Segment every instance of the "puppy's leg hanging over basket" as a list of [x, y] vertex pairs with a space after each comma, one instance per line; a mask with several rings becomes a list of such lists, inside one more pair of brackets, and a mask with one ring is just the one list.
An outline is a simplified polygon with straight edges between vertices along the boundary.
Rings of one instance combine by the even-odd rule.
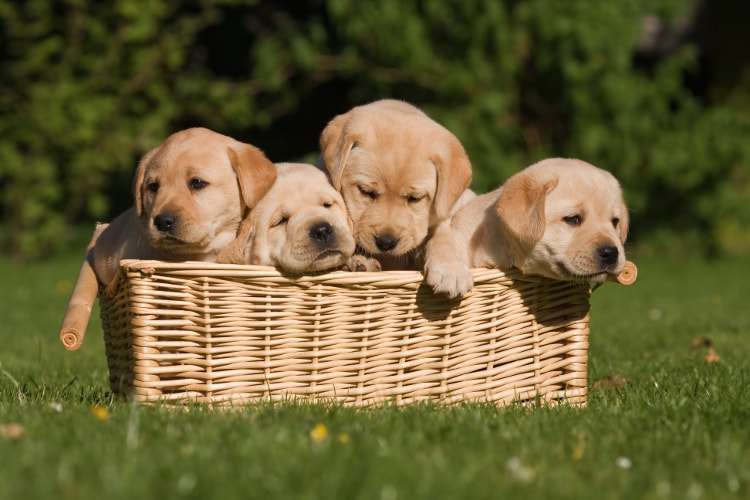
[[59, 337], [66, 349], [70, 351], [77, 350], [82, 344], [90, 318], [94, 303], [97, 297], [99, 286], [97, 278], [92, 265], [91, 253], [98, 237], [108, 224], [98, 224], [86, 250], [86, 254], [74, 286], [60, 330]]

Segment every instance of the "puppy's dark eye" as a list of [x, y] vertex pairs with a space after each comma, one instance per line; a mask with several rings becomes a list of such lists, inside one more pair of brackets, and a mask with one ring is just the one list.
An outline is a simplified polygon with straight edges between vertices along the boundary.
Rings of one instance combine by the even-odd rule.
[[157, 182], [151, 182], [147, 184], [147, 189], [152, 192], [157, 192], [159, 188], [159, 183]]
[[327, 209], [331, 208], [333, 205], [333, 203], [331, 202], [326, 202], [328, 201], [324, 202], [323, 202], [322, 206]]
[[619, 224], [620, 220], [619, 218], [613, 218], [612, 220], [612, 224], [614, 228], [617, 228]]
[[287, 223], [289, 219], [285, 216], [281, 216], [275, 220], [271, 225], [271, 227], [276, 227], [281, 226]]
[[563, 221], [567, 224], [571, 226], [577, 226], [581, 225], [582, 221], [583, 221], [581, 216], [576, 214], [576, 215], [569, 216], [563, 217]]
[[363, 186], [358, 186], [360, 193], [364, 196], [373, 200], [377, 198], [377, 194], [372, 190]]
[[206, 187], [208, 184], [207, 182], [202, 180], [198, 178], [194, 178], [189, 181], [188, 185], [191, 190], [200, 190]]
[[420, 201], [424, 198], [424, 195], [411, 195], [407, 196], [407, 201], [409, 204], [416, 203]]

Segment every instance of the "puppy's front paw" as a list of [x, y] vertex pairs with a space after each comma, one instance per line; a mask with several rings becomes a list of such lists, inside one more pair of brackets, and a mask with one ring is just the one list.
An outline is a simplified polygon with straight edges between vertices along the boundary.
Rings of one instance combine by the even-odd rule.
[[469, 266], [460, 261], [440, 262], [436, 262], [433, 260], [427, 262], [424, 269], [425, 281], [436, 293], [444, 294], [452, 298], [463, 296], [473, 288], [473, 274]]
[[358, 272], [380, 272], [382, 269], [380, 262], [376, 259], [362, 255], [356, 254], [358, 255], [352, 255], [347, 261], [347, 263], [343, 266], [343, 270]]

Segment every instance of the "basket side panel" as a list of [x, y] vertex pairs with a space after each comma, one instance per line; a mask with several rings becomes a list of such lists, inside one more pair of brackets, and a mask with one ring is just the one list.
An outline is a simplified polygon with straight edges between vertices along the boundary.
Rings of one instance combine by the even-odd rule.
[[279, 279], [274, 275], [232, 276], [173, 267], [165, 270], [127, 273], [127, 283], [115, 297], [101, 304], [111, 381], [117, 381], [118, 393], [132, 392], [138, 401], [222, 403], [233, 404], [262, 400], [331, 400], [361, 406], [384, 403], [405, 404], [426, 399], [452, 403], [462, 401], [492, 401], [498, 404], [548, 402], [585, 404], [588, 337], [588, 288], [547, 280], [512, 279], [497, 273], [475, 280], [476, 288], [461, 301], [451, 301], [428, 290], [418, 280], [401, 279], [400, 283], [339, 283], [332, 280]]
[[112, 295], [108, 295], [101, 289], [99, 293], [100, 311], [109, 376], [110, 388], [115, 395], [126, 396], [133, 391], [135, 358], [134, 360], [132, 329], [132, 312], [130, 306], [130, 294], [128, 282], [121, 279], [116, 289]]

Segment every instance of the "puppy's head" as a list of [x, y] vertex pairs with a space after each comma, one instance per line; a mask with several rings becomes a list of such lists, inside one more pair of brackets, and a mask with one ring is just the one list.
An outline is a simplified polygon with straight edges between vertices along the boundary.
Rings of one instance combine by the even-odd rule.
[[323, 131], [321, 137], [322, 160], [334, 186], [342, 193], [353, 222], [355, 239], [358, 246], [371, 255], [401, 256], [418, 247], [437, 223], [449, 216], [452, 208], [471, 181], [471, 165], [463, 147], [455, 136], [415, 107], [402, 101], [384, 100], [355, 108], [334, 118]]
[[277, 165], [278, 177], [272, 188], [251, 212], [250, 218], [252, 227], [248, 250], [250, 263], [260, 265], [270, 265], [292, 272], [302, 272], [326, 270], [343, 265], [354, 252], [355, 246], [343, 199], [329, 182], [324, 172], [312, 165], [284, 163]]
[[629, 216], [619, 184], [610, 173], [579, 160], [567, 159], [549, 159], [530, 166], [512, 177], [503, 185], [495, 208], [499, 217], [500, 228], [510, 249], [514, 266], [529, 274], [538, 274], [561, 280], [601, 282], [622, 271], [626, 260], [623, 246], [628, 232]]
[[253, 207], [272, 185], [276, 175], [275, 167], [257, 148], [203, 128], [192, 128], [175, 133], [143, 157], [139, 164], [134, 181], [134, 191], [136, 210], [144, 235], [151, 246], [187, 258], [197, 258], [218, 251], [234, 239], [239, 224], [248, 207]]

